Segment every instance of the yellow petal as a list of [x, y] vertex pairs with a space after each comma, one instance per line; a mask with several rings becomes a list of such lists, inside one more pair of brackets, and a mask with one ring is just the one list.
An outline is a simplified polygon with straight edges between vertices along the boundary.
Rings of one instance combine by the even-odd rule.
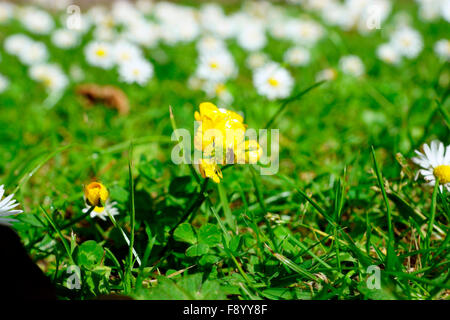
[[104, 205], [109, 196], [109, 192], [108, 191], [104, 185], [98, 182], [92, 182], [85, 187], [85, 196], [87, 204], [91, 206], [100, 207], [104, 207]]

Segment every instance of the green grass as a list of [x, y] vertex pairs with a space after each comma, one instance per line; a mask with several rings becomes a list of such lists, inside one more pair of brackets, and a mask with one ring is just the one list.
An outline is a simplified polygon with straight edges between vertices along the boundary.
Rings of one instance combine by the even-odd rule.
[[[52, 62], [58, 62], [67, 73], [73, 64], [85, 70], [86, 82], [117, 85], [130, 99], [131, 111], [125, 117], [101, 105], [86, 108], [71, 85], [55, 105], [47, 107], [45, 91], [28, 78], [25, 67], [1, 49], [1, 73], [12, 79], [10, 88], [0, 96], [0, 181], [10, 193], [14, 192], [24, 211], [14, 225], [31, 257], [53, 281], [61, 299], [90, 299], [101, 294], [119, 293], [142, 299], [448, 299], [450, 290], [449, 259], [449, 194], [426, 186], [422, 180], [413, 180], [417, 169], [408, 161], [395, 156], [399, 153], [408, 160], [422, 144], [438, 139], [450, 145], [448, 88], [439, 85], [439, 79], [450, 74], [450, 66], [439, 61], [432, 50], [435, 41], [448, 36], [445, 23], [425, 24], [417, 20], [416, 7], [402, 2], [395, 10], [405, 9], [414, 17], [414, 26], [424, 35], [425, 49], [417, 61], [405, 62], [397, 68], [381, 63], [375, 56], [376, 47], [387, 39], [387, 31], [383, 29], [365, 37], [331, 28], [331, 34], [313, 48], [310, 67], [289, 69], [297, 81], [292, 100], [270, 102], [256, 94], [251, 82], [251, 71], [245, 67], [245, 53], [231, 40], [228, 44], [239, 66], [239, 77], [227, 84], [235, 99], [232, 109], [243, 112], [250, 128], [280, 128], [280, 171], [276, 175], [262, 176], [250, 166], [231, 166], [223, 170], [224, 179], [220, 185], [201, 178], [190, 165], [173, 165], [170, 156], [175, 142], [170, 139], [174, 127], [193, 130], [194, 113], [206, 98], [203, 93], [187, 88], [187, 79], [195, 70], [196, 53], [194, 44], [145, 50], [145, 54], [155, 65], [155, 77], [144, 87], [120, 83], [115, 70], [105, 71], [86, 65], [81, 47], [67, 52], [53, 47], [47, 37], [36, 37], [48, 44]], [[83, 187], [95, 178], [107, 186], [120, 211], [115, 223], [93, 219], [84, 214]], [[336, 81], [315, 85], [315, 74], [328, 66], [336, 67], [340, 56], [348, 53], [358, 54], [366, 64], [367, 75], [359, 81], [341, 74]], [[66, 289], [67, 269], [71, 264], [81, 267], [82, 285], [80, 290]], [[367, 268], [372, 265], [380, 266], [381, 289], [367, 288]], [[271, 39], [266, 52], [278, 62], [289, 44]], [[25, 32], [17, 21], [1, 27], [0, 42], [9, 34]], [[279, 224], [268, 218], [270, 214], [279, 214], [287, 222]], [[168, 56], [166, 64], [156, 62], [162, 50]], [[143, 263], [139, 266], [132, 251], [133, 246]], [[130, 247], [124, 240], [121, 230], [130, 238]]]

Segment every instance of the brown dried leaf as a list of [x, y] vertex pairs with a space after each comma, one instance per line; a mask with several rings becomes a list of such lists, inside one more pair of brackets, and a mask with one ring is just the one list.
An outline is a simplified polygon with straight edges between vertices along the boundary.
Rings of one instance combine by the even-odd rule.
[[128, 115], [130, 108], [128, 99], [125, 93], [120, 89], [116, 87], [111, 85], [107, 85], [103, 86], [95, 84], [83, 84], [76, 87], [76, 93], [84, 98], [85, 106], [91, 106], [97, 103], [101, 103], [113, 109], [116, 109], [120, 115]]

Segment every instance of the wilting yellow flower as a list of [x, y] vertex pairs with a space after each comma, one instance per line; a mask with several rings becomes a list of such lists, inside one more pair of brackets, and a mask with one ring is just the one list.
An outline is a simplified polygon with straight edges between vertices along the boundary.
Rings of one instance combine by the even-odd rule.
[[199, 168], [199, 170], [203, 178], [210, 178], [216, 183], [220, 183], [220, 179], [224, 178], [223, 177], [221, 170], [213, 159], [200, 159]]
[[108, 191], [104, 185], [98, 182], [92, 182], [85, 187], [85, 196], [86, 202], [89, 206], [93, 206], [97, 208], [94, 209], [101, 210], [105, 206], [106, 200], [107, 200], [109, 196], [109, 192]]

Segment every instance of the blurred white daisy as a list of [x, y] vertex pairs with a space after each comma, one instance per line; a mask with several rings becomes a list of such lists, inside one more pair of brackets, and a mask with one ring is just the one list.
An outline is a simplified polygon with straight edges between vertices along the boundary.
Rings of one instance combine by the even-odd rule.
[[26, 43], [20, 52], [18, 52], [18, 57], [20, 61], [24, 64], [29, 66], [42, 63], [48, 60], [49, 54], [46, 46], [44, 43], [36, 41], [31, 41]]
[[6, 2], [0, 2], [0, 24], [2, 24], [6, 22], [11, 19], [14, 15], [14, 11], [15, 7], [13, 4]]
[[412, 158], [412, 161], [422, 167], [422, 168], [419, 172], [429, 184], [429, 185], [434, 186], [436, 182], [436, 179], [439, 179], [440, 189], [443, 190], [443, 186], [450, 192], [450, 145], [445, 148], [443, 143], [436, 140], [433, 140], [429, 146], [426, 144], [423, 145], [423, 153], [417, 150], [415, 150], [417, 157]]
[[142, 18], [128, 24], [123, 32], [124, 38], [129, 40], [135, 43], [145, 47], [154, 47], [157, 43], [160, 37], [159, 27], [156, 23], [150, 22]]
[[246, 60], [246, 64], [248, 68], [252, 70], [261, 67], [266, 64], [269, 60], [269, 59], [268, 55], [262, 52], [253, 52], [249, 54]]
[[441, 14], [444, 19], [448, 22], [450, 23], [450, 0], [442, 0], [441, 7]]
[[444, 39], [442, 39], [435, 43], [434, 49], [435, 53], [442, 59], [448, 61], [450, 60], [450, 40]]
[[4, 186], [5, 185], [1, 185], [0, 188], [0, 224], [9, 224], [9, 222], [13, 222], [17, 220], [15, 220], [10, 218], [5, 218], [14, 215], [16, 215], [23, 212], [24, 211], [15, 209], [19, 204], [13, 198], [14, 194], [12, 194], [6, 197], [2, 200], [5, 191]]
[[114, 1], [112, 5], [111, 13], [115, 22], [123, 25], [127, 25], [133, 21], [139, 19], [141, 16], [141, 14], [131, 2], [130, 2], [122, 0], [118, 1]]
[[219, 51], [221, 52], [216, 52], [201, 54], [199, 58], [199, 63], [197, 67], [196, 73], [198, 77], [208, 80], [216, 82], [223, 82], [230, 78], [236, 76], [237, 70], [233, 57], [228, 51]]
[[256, 69], [253, 75], [253, 82], [256, 89], [259, 94], [266, 97], [271, 100], [288, 97], [291, 93], [294, 82], [292, 77], [288, 71], [280, 66], [279, 63], [271, 62], [260, 68]]
[[87, 44], [84, 50], [85, 56], [88, 63], [94, 66], [100, 67], [105, 69], [109, 69], [113, 67], [114, 63], [114, 54], [113, 47], [109, 43], [101, 42], [94, 41]]
[[226, 46], [224, 41], [221, 39], [211, 36], [204, 36], [198, 40], [196, 46], [197, 49], [200, 54], [204, 54], [218, 52], [226, 50]]
[[286, 25], [286, 29], [287, 37], [295, 43], [301, 45], [307, 46], [309, 47], [314, 45], [323, 37], [324, 33], [323, 27], [318, 23], [312, 20], [307, 20], [291, 19]]
[[116, 29], [115, 29], [111, 27], [107, 27], [102, 25], [97, 27], [96, 27], [93, 32], [93, 37], [96, 41], [101, 42], [111, 42], [115, 40], [118, 36]]
[[377, 50], [377, 57], [384, 62], [390, 64], [396, 65], [400, 63], [401, 61], [401, 56], [398, 52], [395, 47], [388, 43], [387, 44], [383, 44], [378, 47]]
[[264, 48], [267, 42], [267, 38], [266, 37], [264, 28], [260, 24], [254, 23], [247, 23], [243, 28], [238, 34], [237, 41], [240, 47], [248, 51], [256, 51], [260, 50]]
[[210, 99], [211, 98], [218, 98], [219, 102], [218, 104], [220, 107], [224, 107], [228, 106], [232, 103], [234, 99], [233, 96], [227, 88], [225, 84], [223, 83], [205, 82], [203, 85], [203, 89]]
[[422, 20], [427, 21], [433, 21], [439, 18], [441, 9], [440, 6], [443, 1], [441, 0], [416, 0], [419, 6], [419, 16]]
[[0, 93], [4, 92], [8, 87], [9, 86], [9, 82], [8, 77], [7, 79], [4, 75], [0, 74]]
[[224, 39], [228, 38], [232, 36], [234, 32], [234, 21], [225, 15], [222, 8], [218, 5], [214, 3], [203, 4], [199, 11], [199, 17], [200, 23], [203, 29], [217, 37]]
[[118, 65], [131, 62], [140, 59], [142, 59], [142, 53], [139, 47], [131, 43], [122, 40], [114, 44], [114, 55], [115, 61]]
[[364, 65], [362, 61], [358, 56], [354, 55], [352, 55], [342, 56], [339, 62], [339, 66], [343, 73], [357, 77], [364, 75], [365, 69]]
[[292, 47], [285, 52], [284, 57], [284, 61], [289, 64], [293, 66], [304, 66], [309, 64], [310, 60], [310, 51], [302, 47]]
[[154, 72], [153, 65], [149, 62], [143, 59], [134, 59], [129, 62], [123, 63], [119, 65], [119, 73], [121, 81], [128, 83], [137, 83], [141, 85], [145, 85], [153, 75]]
[[62, 49], [66, 49], [73, 48], [79, 44], [79, 35], [77, 32], [67, 29], [58, 29], [53, 32], [52, 35], [51, 39], [53, 44], [57, 47]]
[[190, 90], [201, 90], [205, 82], [204, 80], [195, 75], [191, 75], [188, 79], [187, 84]]
[[20, 20], [27, 30], [35, 34], [49, 34], [54, 27], [55, 24], [50, 14], [45, 11], [38, 9], [34, 7], [27, 7], [20, 12]]
[[[95, 207], [90, 214], [91, 219], [92, 218], [96, 218], [97, 217], [105, 221], [107, 220], [108, 214], [111, 216], [119, 215], [119, 211], [115, 206], [118, 204], [115, 201], [111, 202], [107, 200], [104, 207]], [[91, 207], [88, 206], [81, 211], [85, 213], [89, 211]]]
[[30, 68], [29, 71], [30, 78], [41, 83], [49, 92], [54, 92], [62, 90], [68, 85], [68, 79], [59, 66], [54, 64], [38, 64], [40, 65], [35, 65]]
[[4, 43], [3, 43], [5, 51], [12, 55], [17, 55], [25, 49], [33, 40], [26, 35], [24, 34], [14, 34], [5, 38]]
[[391, 37], [391, 43], [401, 55], [411, 59], [415, 58], [419, 55], [423, 48], [423, 42], [422, 37], [419, 32], [409, 27], [404, 26], [394, 32]]
[[336, 79], [338, 74], [336, 70], [332, 68], [327, 68], [320, 71], [316, 74], [316, 78], [315, 78], [317, 82], [324, 81], [331, 81]]

